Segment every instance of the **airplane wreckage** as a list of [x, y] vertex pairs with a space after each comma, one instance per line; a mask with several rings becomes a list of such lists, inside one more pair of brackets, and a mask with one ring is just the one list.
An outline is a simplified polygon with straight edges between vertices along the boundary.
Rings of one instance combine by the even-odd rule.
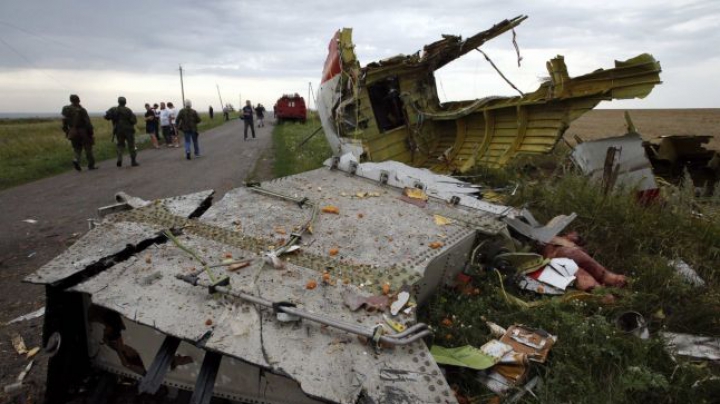
[[[477, 256], [480, 243], [504, 243], [516, 236], [547, 243], [573, 220], [575, 215], [559, 216], [543, 227], [528, 211], [481, 201], [470, 184], [421, 168], [428, 167], [442, 172], [466, 169], [474, 164], [500, 165], [517, 154], [549, 151], [571, 121], [604, 99], [646, 96], [658, 81], [659, 65], [648, 54], [617, 64], [616, 68], [570, 79], [561, 57], [548, 62], [551, 77], [536, 92], [518, 97], [438, 104], [432, 71], [518, 25], [525, 17], [503, 22], [465, 41], [451, 36], [426, 47], [423, 55], [401, 56], [359, 69], [347, 30], [339, 31], [331, 43], [319, 105], [323, 123], [336, 155], [321, 169], [231, 190], [216, 202], [211, 191], [148, 202], [119, 192], [116, 203], [99, 209], [94, 227], [67, 250], [25, 280], [46, 287], [47, 300], [43, 341], [50, 354], [45, 402], [65, 403], [89, 375], [99, 370], [109, 379], [118, 375], [137, 380], [139, 393], [154, 394], [162, 387], [192, 392], [191, 403], [209, 403], [213, 397], [246, 403], [455, 403], [455, 396], [426, 345], [432, 328], [418, 321], [417, 312], [437, 288], [452, 281]], [[104, 382], [94, 387], [102, 393]]]
[[494, 96], [470, 101], [439, 103], [434, 72], [465, 54], [478, 50], [488, 41], [515, 28], [528, 17], [521, 16], [502, 22], [463, 41], [462, 37], [445, 35], [441, 40], [425, 46], [423, 51], [407, 56], [401, 55], [370, 64], [361, 68], [354, 52], [350, 28], [338, 31], [329, 46], [329, 52], [324, 68], [317, 105], [325, 134], [335, 154], [351, 153], [360, 161], [379, 161], [392, 160], [442, 173], [464, 172], [477, 165], [495, 167], [502, 166], [517, 155], [546, 153], [552, 150], [572, 122], [604, 100], [645, 98], [660, 81], [660, 64], [650, 54], [643, 54], [625, 61], [616, 61], [613, 69], [601, 69], [585, 75], [570, 78], [563, 56], [558, 56], [547, 62], [548, 77], [535, 92], [513, 97]]

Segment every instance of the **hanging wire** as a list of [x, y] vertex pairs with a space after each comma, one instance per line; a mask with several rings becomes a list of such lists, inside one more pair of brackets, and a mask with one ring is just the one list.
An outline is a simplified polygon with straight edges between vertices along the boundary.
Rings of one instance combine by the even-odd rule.
[[485, 52], [478, 48], [475, 49], [479, 52], [480, 52], [496, 71], [506, 82], [522, 96], [526, 95], [514, 85], [499, 69], [487, 55]]

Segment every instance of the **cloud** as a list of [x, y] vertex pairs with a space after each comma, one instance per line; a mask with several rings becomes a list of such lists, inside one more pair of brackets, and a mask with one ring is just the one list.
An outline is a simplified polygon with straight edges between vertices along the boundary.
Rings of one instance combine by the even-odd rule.
[[[179, 0], [164, 4], [128, 0], [123, 2], [85, 2], [65, 0], [37, 0], [30, 2], [2, 2], [0, 8], [0, 90], [6, 96], [0, 99], [1, 112], [56, 111], [66, 102], [68, 91], [83, 92], [86, 100], [105, 101], [99, 111], [119, 93], [134, 94], [148, 101], [179, 93], [178, 65], [182, 63], [196, 105], [217, 103], [216, 83], [229, 99], [242, 92], [269, 106], [284, 92], [307, 94], [309, 81], [317, 87], [329, 40], [337, 28], [353, 27], [357, 54], [363, 64], [400, 53], [411, 54], [444, 34], [471, 35], [503, 19], [526, 13], [530, 18], [516, 31], [525, 63], [518, 70], [509, 34], [484, 46], [496, 64], [526, 92], [535, 89], [538, 77], [546, 74], [544, 62], [557, 54], [565, 54], [571, 74], [580, 74], [647, 51], [662, 62], [664, 85], [645, 100], [622, 105], [641, 107], [716, 107], [714, 88], [720, 87], [720, 79], [713, 74], [698, 74], [697, 65], [716, 73], [720, 68], [713, 45], [720, 42], [720, 3], [715, 1], [617, 0], [582, 2], [563, 0], [531, 2], [514, 0], [504, 2], [468, 0], [441, 2], [414, 0], [346, 2], [302, 1], [271, 1], [259, 2], [212, 0], [201, 2]], [[497, 77], [480, 55], [470, 55], [446, 67], [439, 75], [449, 98], [464, 99], [497, 93], [510, 95], [514, 92]]]

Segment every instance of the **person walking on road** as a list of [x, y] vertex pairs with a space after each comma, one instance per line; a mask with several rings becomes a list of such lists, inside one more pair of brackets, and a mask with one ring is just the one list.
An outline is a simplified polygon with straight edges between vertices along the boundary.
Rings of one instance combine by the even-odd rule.
[[248, 128], [250, 128], [252, 132], [252, 138], [254, 139], [256, 138], [255, 133], [255, 128], [253, 122], [253, 117], [254, 111], [250, 100], [246, 100], [246, 106], [242, 110], [242, 118], [244, 121], [244, 140], [246, 141], [248, 137]]
[[146, 128], [146, 134], [148, 134], [152, 143], [154, 149], [159, 149], [158, 140], [156, 136], [156, 129], [157, 123], [155, 113], [147, 102], [145, 105], [146, 111], [144, 117]]
[[185, 106], [178, 114], [176, 121], [177, 128], [184, 133], [186, 159], [190, 161], [191, 157], [190, 143], [192, 142], [193, 145], [195, 158], [201, 158], [198, 140], [199, 135], [197, 127], [201, 120], [197, 112], [192, 107], [191, 100], [185, 100]]
[[69, 96], [70, 104], [62, 108], [63, 124], [63, 130], [70, 141], [74, 152], [74, 157], [72, 164], [77, 171], [81, 171], [81, 158], [82, 152], [84, 149], [88, 165], [88, 169], [91, 170], [97, 169], [92, 149], [94, 144], [94, 130], [87, 111], [80, 104], [79, 96], [74, 94]]
[[256, 116], [258, 121], [258, 127], [264, 127], [264, 115], [265, 109], [263, 105], [259, 103], [258, 104], [255, 109]]
[[123, 153], [127, 142], [127, 146], [131, 159], [131, 166], [139, 166], [136, 160], [137, 152], [135, 146], [135, 126], [137, 119], [132, 110], [126, 106], [126, 98], [122, 96], [118, 98], [118, 106], [110, 108], [106, 113], [104, 118], [113, 122], [113, 137], [117, 143], [117, 167], [122, 167], [123, 161]]

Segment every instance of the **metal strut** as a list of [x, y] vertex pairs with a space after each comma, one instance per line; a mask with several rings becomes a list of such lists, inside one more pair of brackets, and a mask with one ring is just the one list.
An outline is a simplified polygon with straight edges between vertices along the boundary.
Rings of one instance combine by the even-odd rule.
[[233, 290], [226, 286], [217, 285], [192, 275], [179, 274], [175, 277], [194, 286], [198, 286], [205, 287], [217, 293], [221, 293], [235, 297], [250, 303], [262, 306], [280, 313], [284, 313], [321, 324], [367, 338], [377, 343], [398, 346], [407, 345], [432, 334], [427, 325], [423, 323], [419, 323], [407, 328], [405, 331], [395, 334], [388, 334], [378, 335], [376, 328], [370, 328], [344, 322], [305, 311], [292, 306], [270, 301], [250, 294]]

